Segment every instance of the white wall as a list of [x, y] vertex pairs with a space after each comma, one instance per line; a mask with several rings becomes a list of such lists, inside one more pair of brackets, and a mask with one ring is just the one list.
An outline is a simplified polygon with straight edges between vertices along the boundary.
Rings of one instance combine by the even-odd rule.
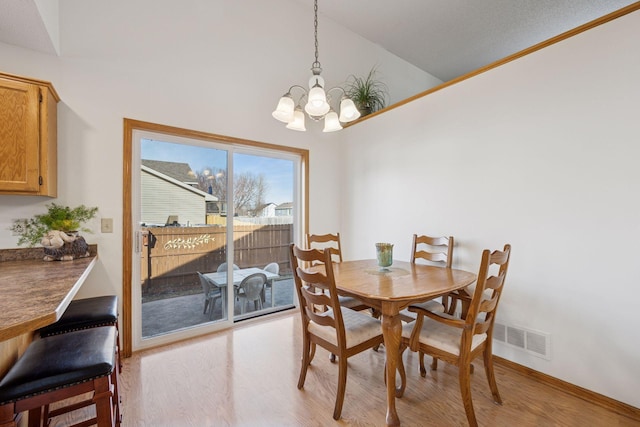
[[637, 42], [640, 38], [640, 12], [636, 12], [352, 127], [344, 131], [343, 154], [347, 169], [342, 198], [341, 234], [347, 259], [373, 258], [375, 241], [395, 242], [394, 258], [409, 260], [412, 233], [455, 236], [455, 266], [477, 272], [481, 251], [512, 243], [512, 258], [497, 321], [550, 333], [553, 353], [550, 362], [501, 345], [494, 350], [500, 356], [640, 408], [640, 343], [638, 339], [640, 287], [640, 205], [639, 190], [640, 128], [638, 101], [640, 93], [640, 57]]

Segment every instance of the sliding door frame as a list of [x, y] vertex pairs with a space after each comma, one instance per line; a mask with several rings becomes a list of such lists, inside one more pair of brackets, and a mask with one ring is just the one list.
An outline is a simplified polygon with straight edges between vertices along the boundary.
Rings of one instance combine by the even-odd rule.
[[303, 211], [300, 216], [302, 233], [306, 234], [308, 230], [309, 214], [309, 150], [261, 142], [181, 128], [159, 124], [124, 118], [123, 134], [123, 195], [122, 276], [122, 301], [123, 307], [121, 331], [122, 335], [122, 357], [130, 357], [132, 353], [133, 336], [132, 325], [132, 292], [133, 248], [134, 243], [132, 213], [133, 143], [134, 145], [133, 135], [135, 131], [146, 131], [219, 143], [251, 148], [260, 148], [294, 154], [300, 156], [300, 179], [301, 197], [300, 206]]

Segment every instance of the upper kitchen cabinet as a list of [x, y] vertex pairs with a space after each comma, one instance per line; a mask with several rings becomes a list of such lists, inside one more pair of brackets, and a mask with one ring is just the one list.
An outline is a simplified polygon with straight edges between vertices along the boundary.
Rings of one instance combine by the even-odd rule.
[[0, 194], [10, 195], [36, 195], [57, 197], [57, 105], [59, 97], [51, 83], [8, 74], [0, 73]]

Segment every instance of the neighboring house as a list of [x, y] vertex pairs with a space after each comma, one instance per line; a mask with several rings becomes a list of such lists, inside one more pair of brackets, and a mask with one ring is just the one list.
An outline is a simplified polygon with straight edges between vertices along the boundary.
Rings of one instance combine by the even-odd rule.
[[276, 216], [276, 206], [278, 206], [274, 203], [267, 203], [257, 207], [254, 211], [254, 216], [259, 217], [272, 217]]
[[291, 202], [287, 202], [279, 205], [275, 208], [275, 216], [292, 216], [293, 214], [293, 203]]
[[191, 168], [188, 163], [171, 162], [154, 160], [142, 159], [141, 161], [142, 165], [147, 167], [183, 183], [193, 187], [198, 187], [198, 182], [196, 173]]
[[206, 224], [206, 203], [218, 201], [216, 197], [142, 164], [141, 169], [141, 222], [147, 224], [162, 225], [166, 224], [169, 216], [177, 216], [177, 222], [182, 225]]

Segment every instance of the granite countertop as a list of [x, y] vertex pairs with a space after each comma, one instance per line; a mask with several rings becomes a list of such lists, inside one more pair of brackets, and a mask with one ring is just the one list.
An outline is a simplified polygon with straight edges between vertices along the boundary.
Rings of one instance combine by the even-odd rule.
[[[12, 251], [11, 257], [0, 256], [0, 342], [35, 330], [53, 323], [59, 319], [77, 292], [97, 261], [97, 251], [94, 247], [91, 256], [70, 261], [43, 261], [41, 257], [37, 259], [31, 259], [27, 256], [14, 257], [16, 249]], [[1, 259], [14, 259], [4, 261]]]

